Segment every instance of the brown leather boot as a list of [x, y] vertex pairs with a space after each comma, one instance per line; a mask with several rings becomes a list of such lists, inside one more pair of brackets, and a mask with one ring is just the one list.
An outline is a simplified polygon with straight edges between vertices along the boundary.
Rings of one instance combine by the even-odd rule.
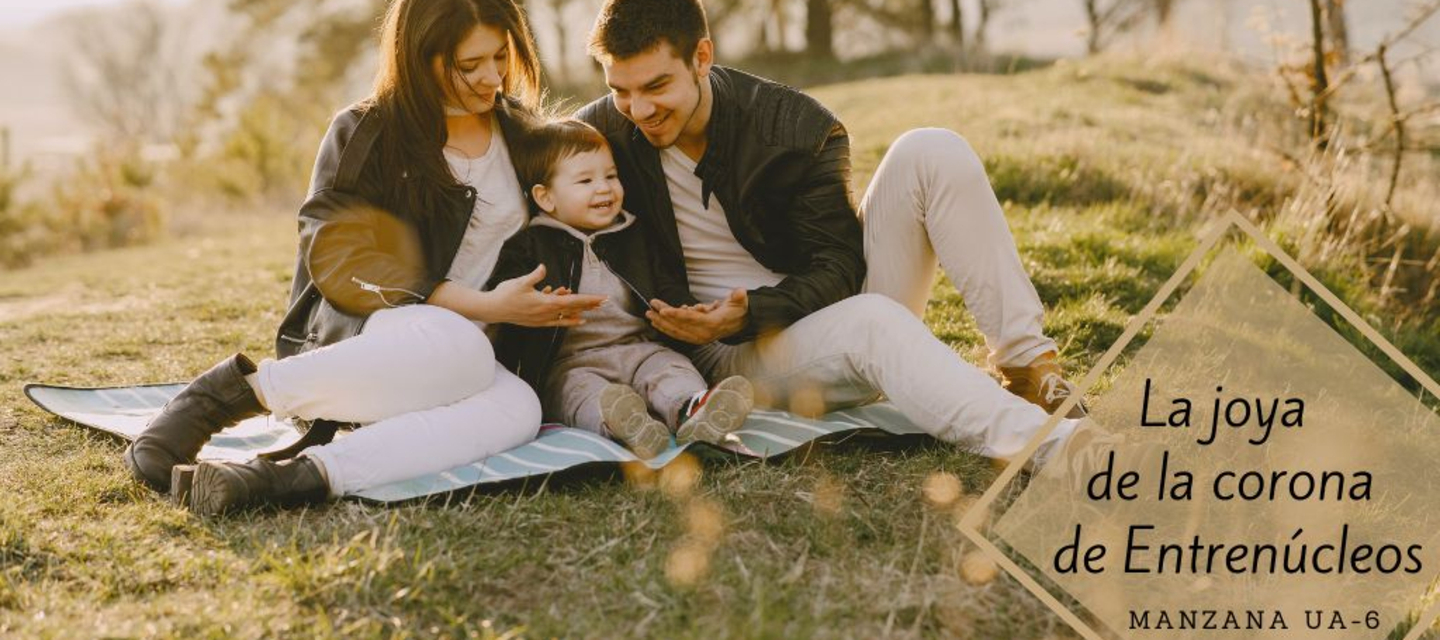
[[[1002, 386], [1013, 394], [1032, 403], [1053, 414], [1077, 389], [1063, 377], [1063, 371], [1056, 358], [1055, 351], [1043, 353], [1027, 366], [1019, 367], [1001, 367], [1000, 371], [1003, 377]], [[1087, 410], [1082, 403], [1075, 404], [1065, 417], [1075, 419], [1086, 416]]]
[[[255, 457], [275, 462], [292, 459], [311, 446], [320, 446], [331, 442], [338, 428], [342, 426], [354, 427], [353, 423], [345, 423], [323, 420], [314, 420], [300, 440], [280, 450], [259, 454]], [[189, 495], [197, 465], [193, 464], [183, 464], [173, 466], [170, 485], [170, 497], [173, 504], [179, 507], [187, 507], [189, 503]]]
[[172, 467], [171, 481], [169, 487], [170, 502], [175, 506], [183, 508], [188, 507], [190, 490], [193, 483], [194, 474], [198, 465], [192, 464], [182, 464]]
[[269, 504], [286, 505], [322, 502], [328, 497], [329, 489], [318, 464], [308, 456], [277, 462], [258, 458], [245, 463], [223, 462], [203, 462], [195, 467], [189, 490], [188, 509], [200, 515], [216, 515], [230, 511]]
[[243, 376], [256, 372], [256, 365], [243, 354], [237, 354], [216, 365], [193, 381], [165, 405], [161, 412], [123, 453], [123, 460], [136, 479], [157, 491], [164, 492], [170, 487], [172, 468], [177, 465], [194, 463], [199, 451], [212, 435], [243, 420], [263, 413], [265, 409]]

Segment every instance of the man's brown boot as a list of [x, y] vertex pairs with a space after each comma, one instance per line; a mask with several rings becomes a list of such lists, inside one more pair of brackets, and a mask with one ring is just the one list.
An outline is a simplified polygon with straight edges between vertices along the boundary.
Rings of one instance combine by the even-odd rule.
[[[1019, 397], [1039, 406], [1048, 413], [1052, 413], [1076, 391], [1075, 387], [1063, 377], [1063, 372], [1056, 358], [1055, 351], [1045, 353], [1038, 357], [1027, 366], [1019, 367], [1001, 367], [1000, 371], [1003, 378], [1002, 387]], [[1066, 416], [1068, 418], [1083, 418], [1087, 413], [1082, 403], [1076, 403]]]
[[319, 465], [310, 458], [304, 456], [279, 462], [258, 458], [245, 463], [225, 462], [203, 462], [195, 467], [189, 490], [188, 509], [200, 515], [217, 515], [226, 512], [269, 504], [286, 505], [323, 502], [328, 496], [329, 488]]
[[244, 354], [236, 354], [215, 366], [194, 380], [172, 399], [123, 453], [122, 458], [134, 477], [156, 491], [164, 492], [170, 488], [172, 467], [178, 465], [194, 463], [200, 450], [213, 434], [266, 411], [244, 378], [258, 369]]

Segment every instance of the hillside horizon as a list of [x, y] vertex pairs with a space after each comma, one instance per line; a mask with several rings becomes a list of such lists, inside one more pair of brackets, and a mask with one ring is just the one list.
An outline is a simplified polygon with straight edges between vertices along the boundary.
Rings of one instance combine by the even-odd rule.
[[[64, 82], [64, 51], [53, 45], [66, 37], [65, 23], [78, 14], [121, 10], [114, 0], [69, 0], [45, 13], [28, 6], [24, 15], [34, 16], [23, 27], [0, 28], [0, 84], [25, 90], [0, 93], [0, 127], [11, 128], [12, 156], [19, 161], [31, 160], [41, 165], [62, 164], [88, 150], [95, 131], [76, 120]], [[1144, 50], [1159, 47], [1223, 52], [1251, 65], [1274, 66], [1273, 34], [1300, 38], [1308, 27], [1308, 14], [1301, 3], [1281, 4], [1271, 0], [1220, 0], [1213, 2], [1183, 2], [1177, 11], [1175, 33], [1161, 36], [1141, 30], [1115, 48]], [[1019, 0], [997, 15], [989, 29], [991, 53], [1045, 59], [1069, 58], [1084, 55], [1083, 19], [1077, 0]], [[186, 26], [176, 49], [197, 60], [206, 50], [216, 47], [235, 18], [227, 16], [220, 0], [165, 0], [162, 4], [173, 20]], [[1350, 30], [1354, 49], [1364, 52], [1400, 26], [1413, 0], [1378, 0], [1350, 5]], [[544, 59], [553, 61], [558, 53], [553, 41], [549, 5], [532, 2], [531, 14]], [[844, 58], [873, 53], [878, 39], [838, 33], [836, 46]], [[736, 24], [719, 36], [720, 53], [746, 49], [755, 33]], [[1440, 19], [1433, 19], [1414, 35], [1415, 42], [1427, 45], [1440, 44]], [[596, 0], [571, 3], [567, 16], [569, 25], [584, 24]], [[794, 16], [785, 43], [792, 48], [803, 47], [802, 16]], [[569, 67], [576, 70], [588, 71], [578, 45], [570, 45]], [[1402, 81], [1419, 82], [1426, 78], [1426, 69], [1416, 68], [1400, 73]], [[975, 13], [966, 1], [966, 18], [973, 22]], [[360, 98], [365, 87], [356, 86], [352, 98]], [[1402, 58], [1407, 52], [1403, 46], [1395, 55]], [[795, 79], [776, 77], [779, 81], [796, 83]]]

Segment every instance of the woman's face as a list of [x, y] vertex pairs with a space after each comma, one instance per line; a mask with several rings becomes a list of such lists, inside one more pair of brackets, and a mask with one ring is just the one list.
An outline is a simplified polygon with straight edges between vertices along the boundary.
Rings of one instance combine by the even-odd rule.
[[510, 51], [505, 33], [497, 28], [479, 23], [458, 45], [455, 52], [456, 65], [450, 78], [446, 78], [446, 73], [443, 56], [436, 56], [432, 61], [435, 77], [441, 88], [447, 107], [477, 114], [489, 112], [492, 108], [508, 68]]

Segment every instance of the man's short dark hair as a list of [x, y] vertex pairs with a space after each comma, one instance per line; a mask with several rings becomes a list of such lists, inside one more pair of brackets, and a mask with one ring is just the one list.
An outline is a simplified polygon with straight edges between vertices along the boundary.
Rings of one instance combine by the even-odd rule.
[[710, 36], [704, 9], [699, 0], [607, 0], [601, 10], [590, 36], [589, 53], [603, 63], [630, 58], [651, 50], [663, 42], [669, 42], [674, 52], [689, 66], [699, 41]]

